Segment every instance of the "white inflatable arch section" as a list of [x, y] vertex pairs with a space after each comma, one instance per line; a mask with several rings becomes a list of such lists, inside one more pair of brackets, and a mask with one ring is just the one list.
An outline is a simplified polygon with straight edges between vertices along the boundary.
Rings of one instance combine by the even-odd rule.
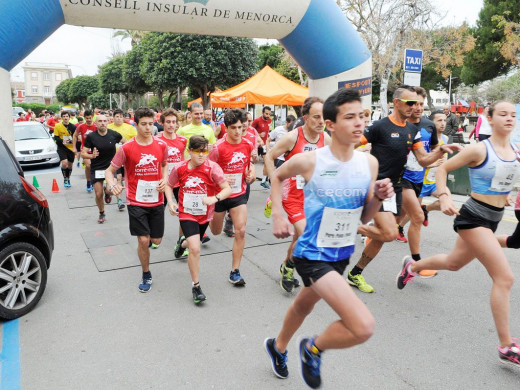
[[278, 39], [309, 77], [310, 94], [324, 98], [343, 86], [356, 88], [362, 93], [364, 107], [371, 104], [371, 77], [372, 71], [371, 54], [356, 31], [343, 15], [334, 0], [120, 0], [0, 0], [0, 13], [2, 20], [0, 27], [0, 134], [13, 148], [14, 142], [12, 126], [12, 101], [9, 71], [57, 29], [64, 24], [83, 26], [196, 34]]

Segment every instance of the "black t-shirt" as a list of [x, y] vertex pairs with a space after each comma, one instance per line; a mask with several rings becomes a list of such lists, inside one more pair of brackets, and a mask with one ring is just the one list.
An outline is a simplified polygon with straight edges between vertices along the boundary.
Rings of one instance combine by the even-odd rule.
[[99, 152], [99, 156], [91, 160], [91, 171], [93, 172], [97, 170], [106, 170], [109, 166], [116, 152], [116, 144], [122, 140], [121, 134], [108, 128], [106, 135], [102, 136], [96, 131], [88, 134], [84, 143], [84, 146], [89, 149], [97, 148]]
[[379, 163], [379, 169], [377, 179], [390, 178], [394, 184], [399, 183], [401, 177], [407, 160], [407, 155], [412, 149], [422, 146], [421, 137], [416, 137], [419, 129], [414, 125], [407, 123], [402, 127], [392, 122], [388, 116], [375, 122], [369, 127], [365, 129], [364, 136], [368, 142], [372, 144], [371, 154], [375, 156]]

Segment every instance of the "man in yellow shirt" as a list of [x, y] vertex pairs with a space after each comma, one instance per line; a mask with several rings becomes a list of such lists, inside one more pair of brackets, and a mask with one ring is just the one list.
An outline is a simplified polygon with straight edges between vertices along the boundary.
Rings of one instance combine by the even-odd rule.
[[192, 115], [192, 123], [182, 127], [176, 133], [185, 137], [189, 140], [193, 135], [201, 135], [205, 137], [209, 142], [209, 150], [211, 150], [212, 145], [216, 143], [216, 138], [213, 129], [209, 126], [202, 123], [204, 117], [203, 106], [199, 103], [193, 103], [190, 108], [190, 111]]
[[64, 180], [64, 187], [68, 188], [71, 187], [70, 178], [75, 157], [73, 150], [73, 135], [76, 129], [76, 126], [70, 122], [70, 115], [68, 111], [62, 111], [61, 116], [62, 122], [56, 124], [54, 128], [54, 139], [57, 145], [57, 150], [61, 163], [61, 168]]

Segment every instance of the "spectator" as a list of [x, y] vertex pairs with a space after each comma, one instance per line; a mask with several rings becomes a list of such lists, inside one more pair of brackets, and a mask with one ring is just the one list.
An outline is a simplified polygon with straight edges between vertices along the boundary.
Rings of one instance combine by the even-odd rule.
[[457, 117], [450, 111], [450, 107], [446, 105], [443, 109], [444, 113], [447, 117], [446, 122], [446, 127], [443, 133], [444, 134], [448, 136], [448, 144], [454, 143], [453, 142], [453, 135], [457, 133], [459, 125], [459, 121]]

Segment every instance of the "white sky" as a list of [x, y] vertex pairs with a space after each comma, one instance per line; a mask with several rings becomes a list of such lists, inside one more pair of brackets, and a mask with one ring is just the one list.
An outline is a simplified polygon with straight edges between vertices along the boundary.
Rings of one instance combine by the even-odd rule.
[[[23, 71], [21, 66], [26, 62], [62, 63], [70, 65], [74, 76], [86, 74], [93, 75], [97, 73], [98, 66], [108, 61], [113, 52], [129, 50], [131, 46], [129, 38], [122, 41], [118, 38], [111, 38], [114, 30], [110, 29], [79, 27], [66, 25], [61, 27], [14, 68], [11, 72], [11, 79], [15, 81], [23, 81]], [[483, 0], [430, 0], [442, 14], [447, 13], [442, 25], [459, 25], [464, 21], [471, 25], [475, 25], [480, 10], [483, 4]]]

